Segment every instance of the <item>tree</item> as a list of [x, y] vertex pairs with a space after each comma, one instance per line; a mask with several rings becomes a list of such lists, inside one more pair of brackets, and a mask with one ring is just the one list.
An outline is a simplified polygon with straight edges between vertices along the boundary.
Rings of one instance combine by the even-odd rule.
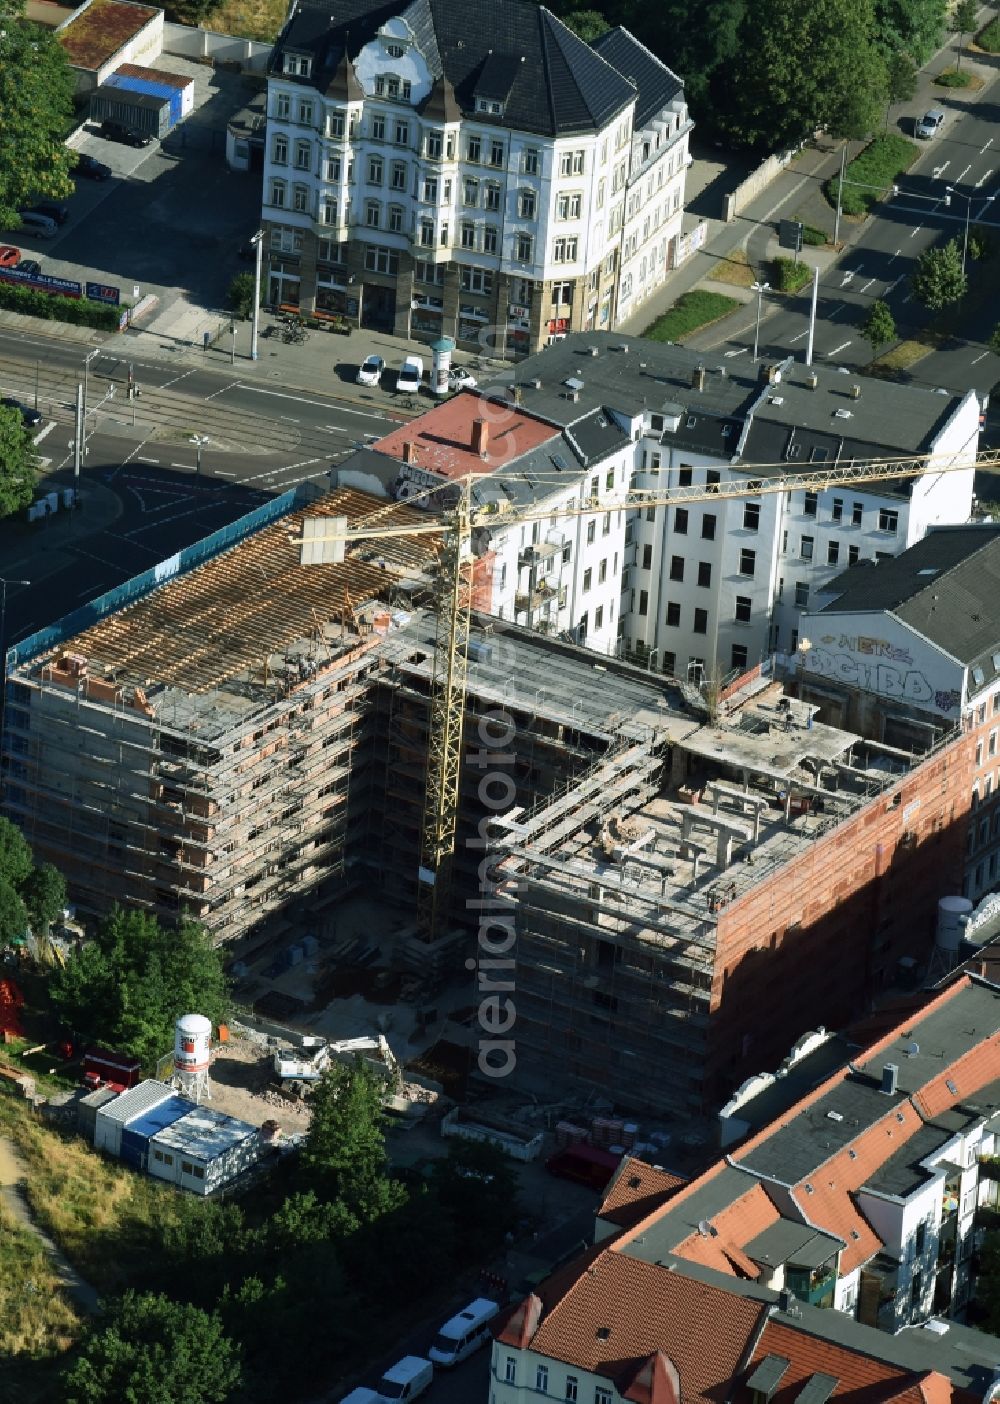
[[517, 1178], [509, 1159], [493, 1145], [457, 1141], [449, 1149], [448, 1157], [435, 1163], [431, 1181], [442, 1206], [453, 1220], [457, 1240], [472, 1259], [497, 1247], [516, 1223], [520, 1215]]
[[0, 944], [5, 944], [24, 934], [28, 926], [28, 916], [23, 902], [15, 889], [10, 883], [0, 880]]
[[597, 39], [611, 27], [608, 22], [599, 11], [589, 10], [576, 10], [562, 16], [563, 22], [581, 38], [590, 43]]
[[914, 97], [917, 87], [917, 68], [908, 54], [898, 52], [891, 55], [886, 65], [887, 89], [886, 127], [888, 127], [892, 106], [897, 103], [910, 101]]
[[0, 880], [8, 883], [18, 890], [32, 871], [33, 864], [32, 853], [20, 830], [10, 821], [0, 816]]
[[895, 53], [904, 52], [910, 55], [918, 66], [924, 64], [940, 45], [945, 32], [948, 4], [948, 0], [875, 0], [875, 39], [886, 58]]
[[185, 919], [175, 928], [164, 928], [149, 914], [116, 908], [100, 923], [95, 938], [67, 960], [66, 967], [54, 974], [50, 990], [53, 1003], [69, 1026], [140, 1058], [147, 1067], [172, 1046], [174, 1022], [183, 1013], [200, 1012], [216, 1024], [228, 1017], [229, 1001], [221, 956], [199, 924]]
[[306, 1175], [322, 1198], [342, 1204], [359, 1224], [368, 1223], [402, 1204], [407, 1199], [404, 1188], [386, 1175], [387, 1161], [384, 1139], [384, 1081], [357, 1060], [353, 1066], [334, 1065], [323, 1075], [310, 1100], [312, 1115], [309, 1131], [300, 1158]]
[[735, 73], [734, 110], [727, 123], [732, 138], [743, 144], [772, 151], [797, 145], [821, 127], [838, 136], [862, 137], [872, 130], [881, 114], [887, 83], [884, 61], [874, 41], [875, 27], [873, 0], [749, 0], [741, 35], [747, 61]]
[[949, 304], [959, 301], [964, 295], [967, 287], [967, 279], [962, 270], [961, 249], [956, 238], [943, 245], [926, 250], [920, 257], [911, 278], [913, 293], [917, 300], [930, 311], [939, 311]]
[[21, 887], [20, 891], [33, 929], [46, 931], [66, 907], [66, 885], [61, 873], [50, 862], [33, 867]]
[[225, 1404], [242, 1379], [238, 1349], [216, 1315], [160, 1295], [127, 1293], [106, 1317], [96, 1320], [85, 1339], [79, 1357], [64, 1373], [62, 1399], [67, 1404], [182, 1404]]
[[976, 30], [978, 8], [976, 0], [959, 0], [954, 11], [952, 21], [954, 29], [959, 34], [959, 45], [957, 51], [956, 69], [960, 69], [965, 35], [971, 33]]
[[877, 358], [880, 348], [896, 338], [896, 325], [890, 308], [884, 300], [877, 300], [871, 306], [860, 328], [861, 335], [871, 344], [873, 357]]
[[[23, 0], [0, 0], [0, 229], [17, 227], [17, 209], [38, 197], [65, 197], [73, 191], [69, 173], [76, 156], [62, 142], [73, 121], [73, 79], [64, 50], [53, 33], [25, 20]], [[0, 463], [6, 445], [0, 444]]]
[[[37, 460], [32, 439], [17, 408], [0, 406], [0, 518], [8, 516], [31, 505], [34, 495], [35, 469]], [[0, 133], [0, 148], [5, 144]], [[16, 222], [16, 216], [6, 226]]]
[[249, 272], [242, 272], [237, 274], [232, 278], [227, 293], [227, 306], [242, 319], [249, 319], [252, 313], [256, 281], [255, 275]]

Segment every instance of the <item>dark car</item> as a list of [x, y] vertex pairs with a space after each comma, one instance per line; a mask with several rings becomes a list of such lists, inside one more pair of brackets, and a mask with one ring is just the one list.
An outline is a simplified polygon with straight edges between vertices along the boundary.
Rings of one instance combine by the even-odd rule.
[[122, 123], [115, 121], [103, 121], [99, 128], [99, 135], [106, 139], [137, 148], [143, 148], [151, 144], [152, 138], [148, 135], [137, 132]]
[[5, 408], [18, 410], [25, 425], [29, 427], [35, 427], [41, 422], [42, 416], [38, 411], [22, 403], [14, 398], [4, 397], [0, 402]]
[[16, 271], [21, 271], [34, 276], [40, 275], [42, 270], [39, 262], [34, 259], [22, 259], [16, 266]]
[[58, 202], [44, 201], [33, 205], [24, 210], [19, 210], [19, 213], [35, 213], [52, 219], [60, 226], [64, 225], [69, 218], [70, 211], [68, 205]]
[[92, 157], [86, 154], [81, 154], [74, 169], [76, 174], [91, 179], [99, 181], [107, 180], [112, 174], [111, 168]]

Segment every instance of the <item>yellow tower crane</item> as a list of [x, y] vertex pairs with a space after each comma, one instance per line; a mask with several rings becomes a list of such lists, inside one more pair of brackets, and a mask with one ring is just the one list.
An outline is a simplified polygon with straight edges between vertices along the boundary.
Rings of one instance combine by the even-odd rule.
[[[432, 941], [448, 917], [452, 863], [455, 849], [466, 700], [467, 660], [473, 586], [472, 532], [476, 528], [498, 529], [552, 518], [552, 508], [523, 510], [492, 503], [476, 508], [471, 497], [475, 484], [492, 473], [470, 474], [450, 486], [457, 489], [457, 503], [423, 526], [382, 524], [380, 520], [393, 511], [394, 503], [351, 526], [343, 516], [304, 519], [301, 563], [340, 562], [352, 543], [405, 536], [443, 536], [433, 593], [436, 621], [432, 676], [428, 758], [417, 888], [418, 917], [424, 938]], [[970, 462], [955, 461], [957, 454], [856, 460], [840, 466], [819, 466], [790, 474], [785, 464], [735, 464], [730, 467], [741, 479], [723, 483], [661, 489], [629, 489], [559, 506], [559, 518], [603, 512], [683, 505], [710, 500], [870, 485], [944, 473], [1000, 466], [1000, 450], [989, 450]], [[420, 504], [420, 496], [408, 500], [408, 505]]]

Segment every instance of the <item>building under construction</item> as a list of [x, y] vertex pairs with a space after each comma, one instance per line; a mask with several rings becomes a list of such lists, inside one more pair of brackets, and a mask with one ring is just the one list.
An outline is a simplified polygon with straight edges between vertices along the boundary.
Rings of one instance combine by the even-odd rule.
[[[903, 976], [929, 945], [935, 902], [961, 874], [971, 761], [962, 740], [946, 742], [921, 759], [815, 722], [812, 707], [783, 699], [777, 686], [727, 702], [728, 717], [712, 723], [697, 691], [551, 638], [474, 616], [466, 691], [466, 759], [461, 778], [451, 918], [431, 947], [413, 930], [402, 958], [469, 978], [450, 950], [454, 931], [475, 929], [474, 902], [485, 896], [509, 903], [517, 933], [515, 991], [518, 1067], [552, 1069], [633, 1108], [685, 1112], [714, 1100], [816, 1023], [846, 1020], [874, 990]], [[437, 537], [404, 535], [352, 544], [339, 564], [303, 564], [301, 540], [305, 515], [428, 528], [425, 514], [344, 488], [294, 510], [83, 630], [52, 631], [12, 658], [3, 736], [6, 808], [41, 858], [61, 868], [80, 907], [97, 914], [122, 901], [170, 920], [185, 912], [230, 942], [291, 906], [358, 882], [396, 902], [415, 905], [421, 850], [436, 621], [429, 607]], [[488, 761], [509, 780], [503, 805], [485, 801], [475, 753], [491, 718], [503, 716], [504, 745]]]

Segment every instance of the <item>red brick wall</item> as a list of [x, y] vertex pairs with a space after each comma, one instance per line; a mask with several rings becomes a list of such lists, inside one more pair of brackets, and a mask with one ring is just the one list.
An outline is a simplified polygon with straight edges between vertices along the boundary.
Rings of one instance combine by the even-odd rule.
[[800, 1034], [819, 1025], [838, 1027], [865, 1010], [872, 994], [896, 980], [902, 955], [926, 961], [934, 931], [938, 898], [961, 891], [975, 746], [973, 736], [959, 737], [846, 822], [815, 840], [772, 878], [766, 879], [722, 912], [719, 921], [706, 1092], [712, 1102], [754, 1071], [777, 1065]]

